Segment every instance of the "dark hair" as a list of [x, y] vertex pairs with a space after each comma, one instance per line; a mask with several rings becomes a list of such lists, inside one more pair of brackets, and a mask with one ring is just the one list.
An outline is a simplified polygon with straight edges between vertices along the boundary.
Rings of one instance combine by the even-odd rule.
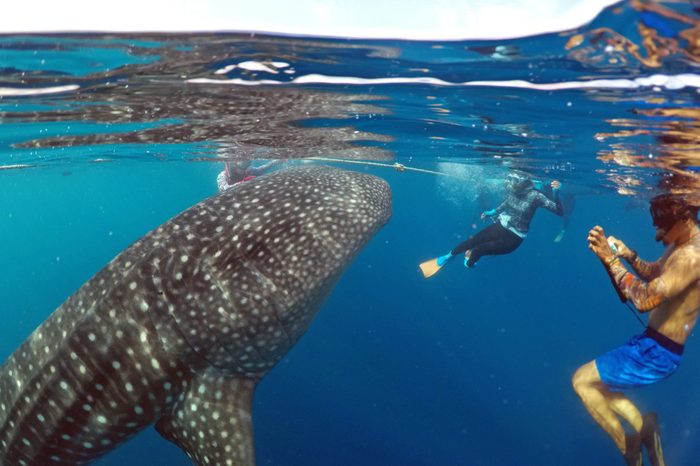
[[650, 200], [650, 213], [652, 217], [654, 225], [666, 229], [671, 228], [677, 221], [688, 219], [692, 219], [697, 222], [698, 206], [690, 204], [681, 196], [670, 193], [665, 193], [656, 196]]

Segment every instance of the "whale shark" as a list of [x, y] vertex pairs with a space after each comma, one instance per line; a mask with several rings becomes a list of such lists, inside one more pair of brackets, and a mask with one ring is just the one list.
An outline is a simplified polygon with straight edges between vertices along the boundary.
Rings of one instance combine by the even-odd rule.
[[305, 166], [281, 170], [251, 180], [194, 205], [136, 241], [78, 289], [39, 326], [0, 367], [0, 465], [13, 466], [90, 463], [152, 424], [163, 437], [179, 446], [195, 465], [255, 465], [251, 403], [257, 383], [298, 341], [349, 264], [391, 216], [391, 190], [386, 182], [375, 176], [324, 166]]

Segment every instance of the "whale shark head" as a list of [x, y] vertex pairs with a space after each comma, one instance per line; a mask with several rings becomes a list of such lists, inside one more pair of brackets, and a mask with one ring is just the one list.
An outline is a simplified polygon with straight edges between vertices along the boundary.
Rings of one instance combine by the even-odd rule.
[[205, 200], [163, 224], [126, 249], [59, 307], [17, 350], [0, 369], [0, 465], [83, 464], [101, 456], [155, 421], [158, 432], [182, 448], [196, 464], [254, 465], [251, 401], [258, 380], [275, 365], [301, 336], [349, 263], [391, 216], [391, 191], [385, 182], [374, 176], [320, 166], [282, 170], [260, 177]]
[[[170, 309], [164, 320], [177, 320], [177, 333], [184, 335], [186, 340], [184, 351], [205, 359], [207, 364], [235, 373], [253, 376], [272, 367], [300, 337], [343, 271], [361, 249], [389, 219], [391, 214], [391, 192], [386, 182], [374, 176], [327, 167], [307, 167], [282, 170], [239, 185], [190, 209], [157, 231], [154, 239], [160, 247], [178, 251], [159, 265], [156, 275], [162, 279], [157, 285], [164, 290], [162, 302]], [[171, 339], [165, 331], [160, 337], [170, 346]], [[190, 261], [198, 264], [191, 268]]]

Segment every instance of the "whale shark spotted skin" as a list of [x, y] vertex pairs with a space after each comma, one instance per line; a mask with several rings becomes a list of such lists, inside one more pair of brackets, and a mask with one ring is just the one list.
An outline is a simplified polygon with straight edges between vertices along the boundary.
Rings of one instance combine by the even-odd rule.
[[384, 181], [374, 176], [319, 166], [286, 169], [249, 181], [191, 207], [131, 245], [66, 300], [0, 367], [0, 466], [16, 466], [89, 463], [155, 422], [159, 433], [182, 448], [196, 465], [255, 465], [250, 403], [257, 383], [301, 337], [339, 277], [358, 252], [389, 219], [391, 212], [391, 191]]

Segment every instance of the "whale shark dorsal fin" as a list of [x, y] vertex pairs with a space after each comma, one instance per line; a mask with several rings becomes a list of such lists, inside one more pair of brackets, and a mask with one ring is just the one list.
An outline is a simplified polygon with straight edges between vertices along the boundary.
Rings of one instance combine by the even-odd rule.
[[224, 376], [211, 369], [194, 377], [182, 396], [173, 407], [172, 411], [161, 418], [156, 425], [156, 429], [163, 437], [179, 446], [196, 465], [214, 464], [224, 466], [254, 466], [255, 460], [251, 414], [251, 402], [257, 381], [242, 377]]

